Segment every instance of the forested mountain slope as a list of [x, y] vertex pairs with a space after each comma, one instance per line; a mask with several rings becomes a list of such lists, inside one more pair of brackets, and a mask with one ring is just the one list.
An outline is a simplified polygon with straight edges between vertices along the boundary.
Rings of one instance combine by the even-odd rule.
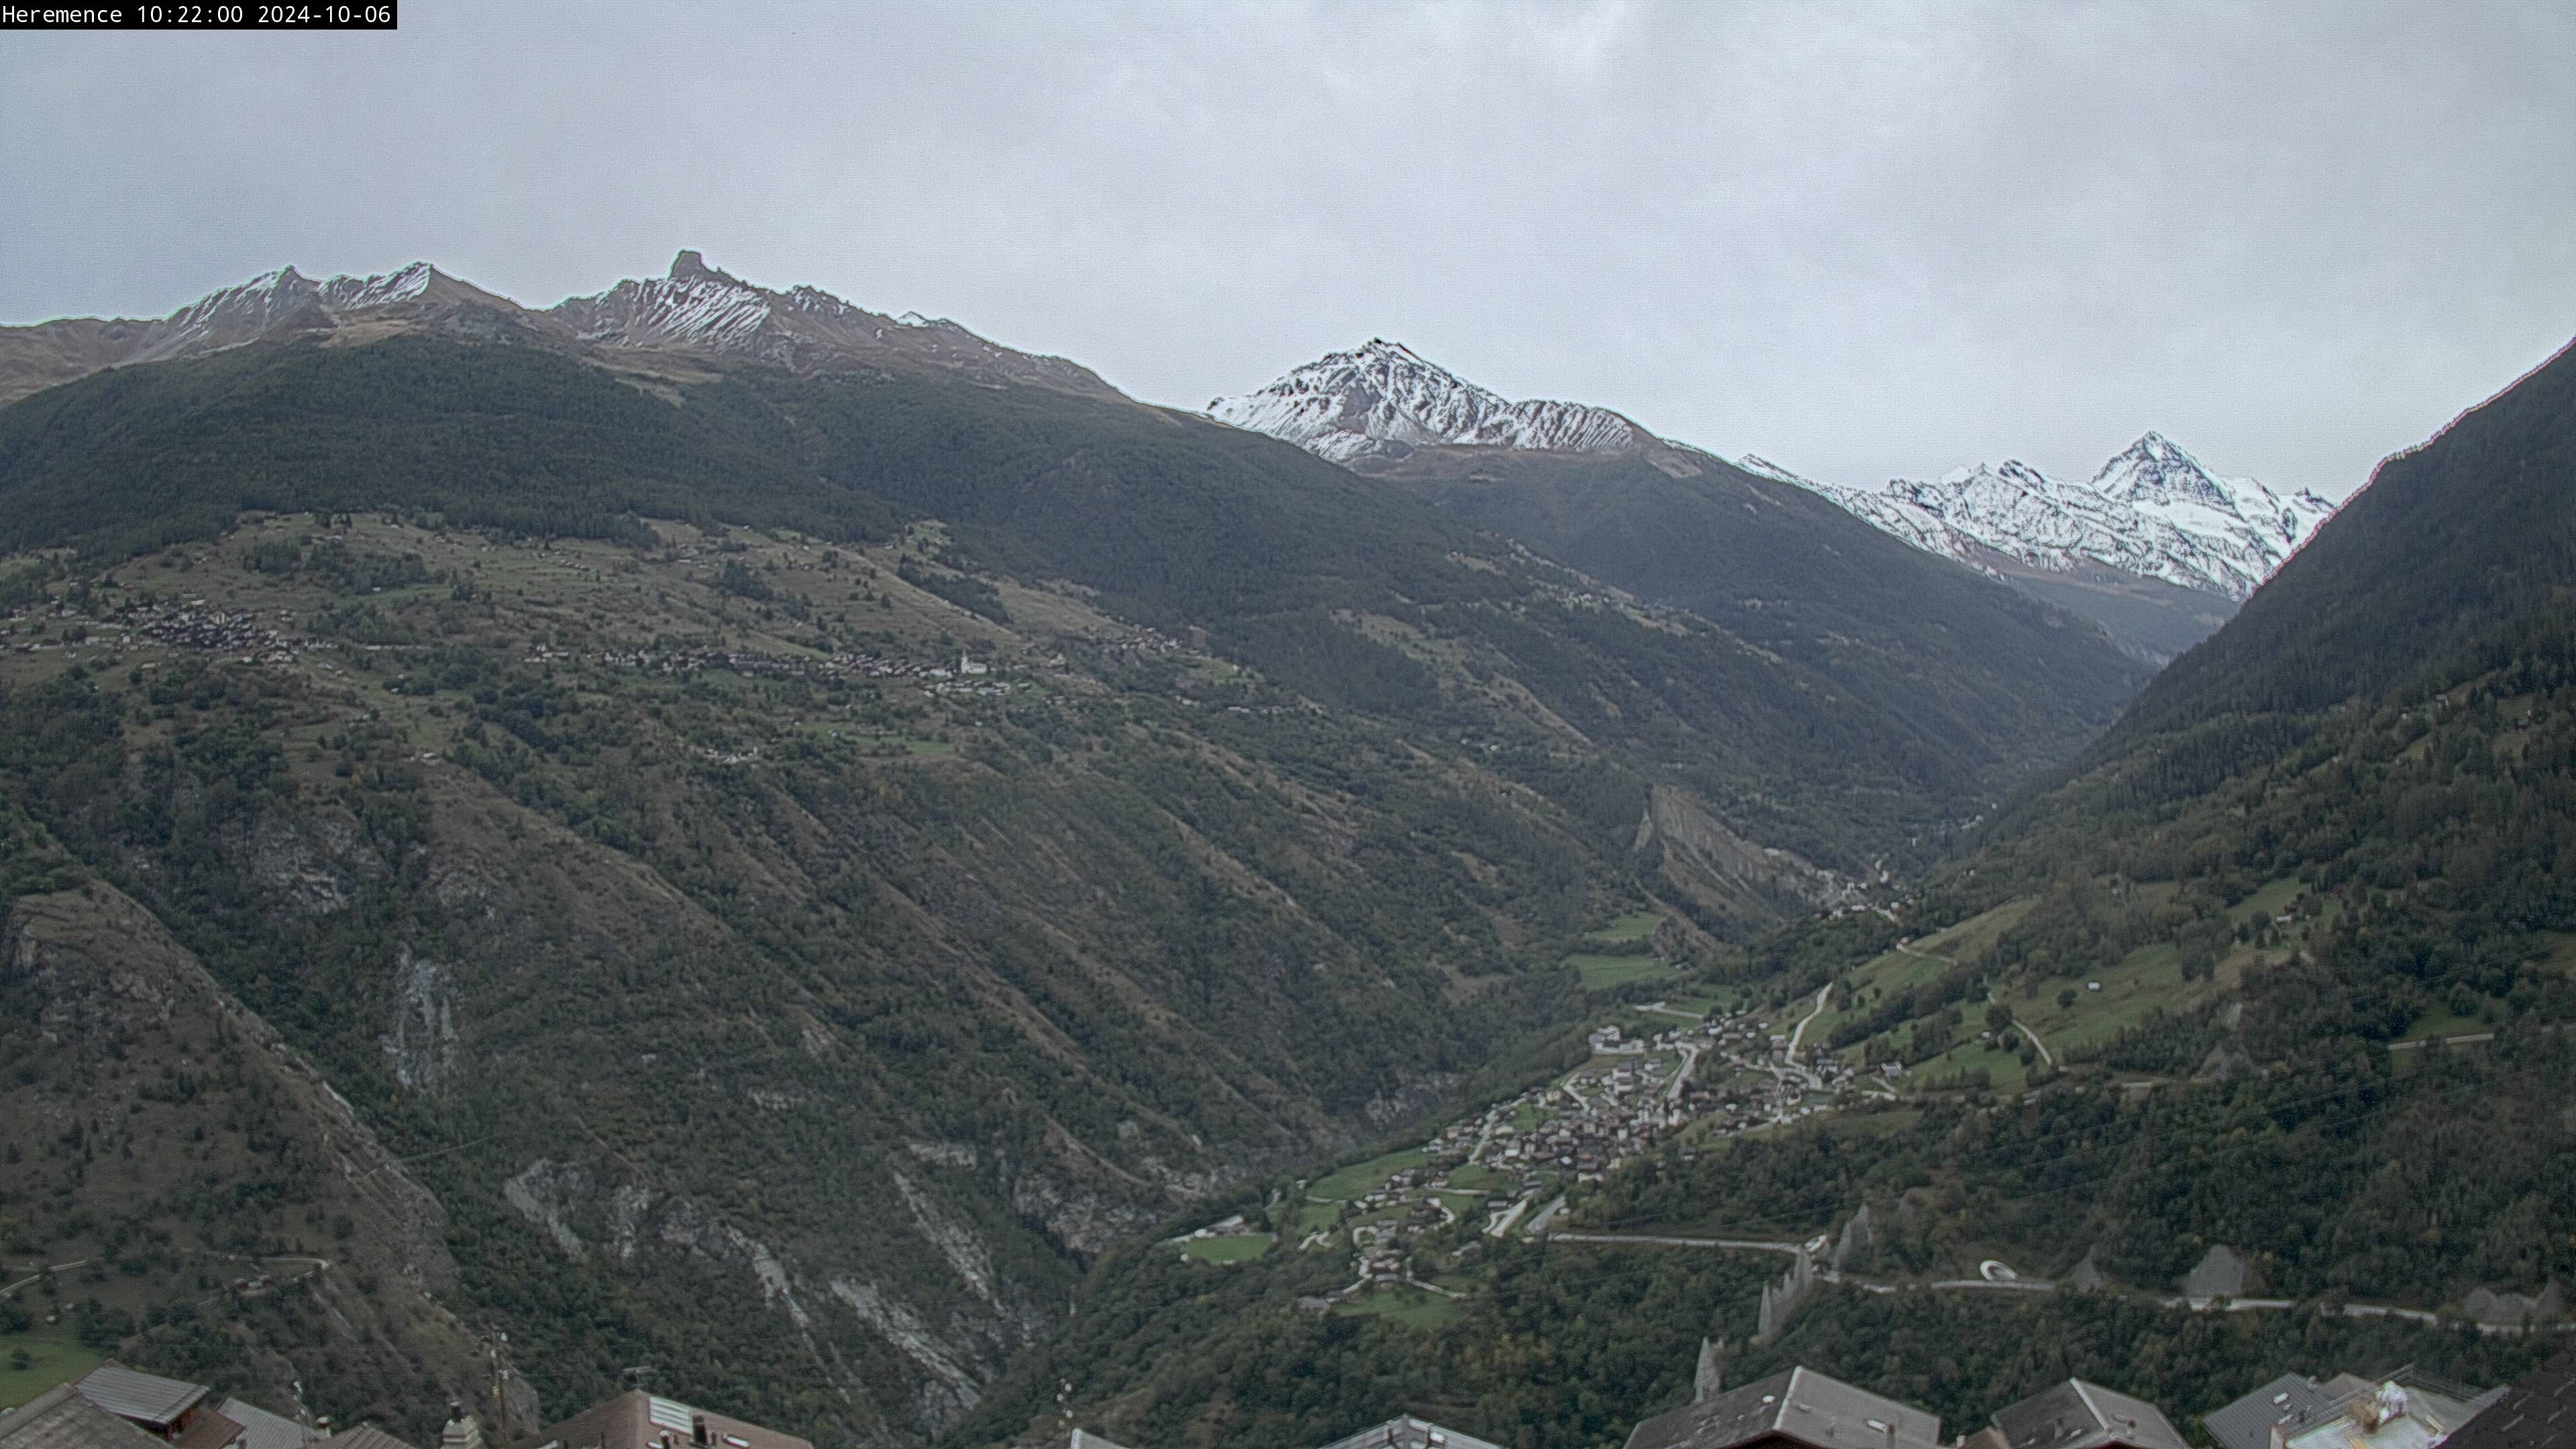
[[1444, 657], [1509, 676], [1564, 731], [1617, 744], [1709, 798], [1738, 831], [1853, 874], [1882, 856], [1923, 858], [1931, 836], [2034, 766], [2066, 756], [2117, 702], [2134, 676], [2089, 643], [2046, 683], [2024, 676], [1953, 681], [1884, 644], [1837, 658], [1830, 626], [1865, 616], [1885, 635], [1907, 601], [1880, 593], [1865, 604], [1828, 605], [1824, 624], [1751, 638], [1671, 610], [1653, 623], [1579, 601], [1598, 587], [1290, 447], [1184, 416], [1041, 389], [984, 389], [870, 373], [805, 377], [743, 364], [660, 399], [602, 369], [543, 350], [404, 335], [362, 346], [259, 343], [199, 360], [101, 373], [0, 412], [0, 541], [19, 548], [72, 543], [97, 556], [216, 533], [237, 511], [409, 507], [467, 526], [639, 541], [638, 516], [792, 527], [834, 540], [881, 536], [900, 518], [935, 517], [952, 524], [959, 562], [1099, 589], [1110, 610], [1145, 623], [1210, 630], [1212, 645], [1331, 706], [1367, 709], [1443, 731], [1471, 725], [1431, 684]]
[[[1927, 861], [1945, 830], [2073, 738], [2018, 728], [1976, 738], [1687, 611], [1645, 602], [1283, 444], [1097, 391], [893, 366], [780, 366], [764, 353], [468, 329], [438, 310], [330, 316], [204, 354], [103, 370], [0, 409], [0, 793], [26, 813], [4, 987], [41, 994], [39, 937], [82, 879], [149, 915], [100, 913], [94, 956], [196, 960], [257, 1041], [269, 1031], [417, 1183], [454, 1280], [354, 1274], [426, 1251], [301, 1161], [246, 1198], [207, 1200], [194, 1136], [142, 1196], [55, 1134], [43, 1176], [7, 1183], [10, 1263], [124, 1255], [135, 1271], [48, 1287], [83, 1330], [140, 1362], [248, 1385], [280, 1372], [260, 1342], [306, 1342], [293, 1376], [344, 1420], [437, 1386], [471, 1393], [471, 1350], [402, 1346], [441, 1312], [511, 1336], [530, 1387], [555, 1407], [614, 1389], [626, 1365], [661, 1365], [656, 1385], [838, 1444], [919, 1442], [959, 1420], [1018, 1349], [1058, 1321], [1089, 1260], [1248, 1172], [1297, 1164], [1412, 1119], [1578, 998], [1567, 951], [1610, 916], [1650, 908], [1680, 955], [1861, 892], [1864, 871]], [[339, 1323], [309, 1297], [264, 1341], [192, 1264], [209, 1250], [327, 1259], [379, 1313]], [[128, 1077], [68, 1039], [40, 1039], [27, 1089], [54, 1120]], [[229, 1132], [227, 1101], [174, 1086], [166, 1133]]]
[[[1936, 1111], [1858, 1150], [1820, 1135], [1736, 1153], [1623, 1186], [1606, 1215], [1630, 1221], [1796, 1202], [1818, 1219], [1928, 1191], [1933, 1243], [1959, 1255], [1982, 1243], [2029, 1270], [2060, 1276], [2083, 1260], [2114, 1282], [2167, 1288], [2215, 1244], [2243, 1254], [2262, 1293], [2329, 1305], [2349, 1298], [2455, 1312], [2477, 1292], [2533, 1295], [2576, 1274], [2576, 917], [2576, 365], [2565, 352], [2419, 448], [2392, 460], [2228, 625], [2169, 669], [2069, 780], [2021, 798], [1902, 917], [1938, 953], [1937, 976], [1900, 991], [1881, 963], [1795, 953], [1785, 990], [1835, 983], [1832, 1041], [1847, 1052], [2036, 1091], [1995, 1110]], [[1992, 1049], [1965, 1040], [1958, 1011], [2021, 1021], [2054, 1049], [2053, 1068], [2007, 1026]]]
[[[1326, 711], [1064, 594], [983, 586], [938, 565], [934, 532], [870, 548], [668, 526], [658, 546], [509, 544], [470, 532], [298, 515], [97, 571], [12, 580], [48, 596], [16, 619], [0, 699], [0, 779], [81, 863], [135, 896], [232, 994], [291, 1043], [436, 1197], [456, 1275], [439, 1300], [511, 1333], [538, 1393], [556, 1405], [612, 1390], [625, 1363], [669, 1364], [666, 1386], [840, 1442], [909, 1442], [946, 1424], [1060, 1307], [1082, 1260], [1256, 1164], [1297, 1160], [1419, 1110], [1572, 984], [1552, 967], [1572, 931], [1634, 889], [1619, 852], [1545, 798], [1363, 718]], [[60, 1174], [10, 1181], [11, 1259], [77, 1260], [159, 1224], [110, 1177]], [[219, 1207], [168, 1244], [350, 1257], [333, 1228]], [[416, 1392], [348, 1355], [303, 1367], [311, 1396], [345, 1414]], [[88, 1290], [138, 1319], [200, 1293], [191, 1266], [151, 1259], [146, 1275]], [[34, 1088], [74, 1111], [96, 1079], [49, 1060]], [[12, 909], [11, 987], [35, 991], [19, 941], [35, 918]], [[234, 1382], [250, 1364], [190, 1360]]]
[[2023, 758], [2061, 759], [2094, 735], [2152, 670], [2121, 655], [2100, 626], [1883, 534], [1837, 506], [1822, 506], [1814, 484], [1747, 471], [1703, 450], [1661, 439], [1616, 413], [1571, 402], [1509, 402], [1392, 343], [1379, 340], [1299, 368], [1252, 394], [1214, 400], [1209, 413], [1223, 423], [1287, 440], [1651, 601], [1691, 611], [1754, 643], [1813, 668], [1869, 706], [1908, 717], [1971, 770]]
[[[2563, 354], [2416, 450], [2392, 460], [2224, 629], [2172, 666], [2068, 780], [2021, 799], [1904, 914], [1914, 931], [1980, 919], [1938, 982], [1852, 1013], [1837, 1045], [1922, 1062], [1946, 1011], [1996, 1001], [2053, 1043], [2062, 1064], [2177, 1082], [2128, 1112], [2054, 1093], [1975, 1133], [2102, 1142], [2078, 1155], [1978, 1147], [1955, 1160], [1998, 1192], [1991, 1232], [2044, 1192], [2084, 1204], [2035, 1201], [2013, 1234], [2069, 1261], [2090, 1244], [2112, 1275], [2156, 1282], [2217, 1241], [2257, 1255], [2278, 1292], [2452, 1303], [2477, 1287], [2527, 1292], [2576, 1273], [2565, 1097], [2576, 1014], [2576, 389], [2576, 354]], [[2223, 1121], [2261, 1111], [2279, 1135], [2242, 1157]], [[2005, 1057], [1991, 1071], [2018, 1082], [2030, 1068]], [[1813, 961], [1796, 974], [1810, 990], [1828, 974]]]
[[2231, 714], [2304, 714], [2378, 696], [2436, 662], [2458, 655], [2488, 634], [2561, 599], [2576, 568], [2576, 428], [2576, 355], [2563, 351], [2497, 397], [2468, 412], [2428, 443], [2383, 462], [2372, 482], [2259, 592], [2220, 635], [2176, 661], [2148, 690], [2096, 755], [2107, 758], [2146, 736]]
[[1426, 447], [1363, 465], [1366, 471], [1472, 524], [1507, 536], [1654, 602], [1686, 609], [1820, 673], [1868, 705], [1910, 718], [1962, 762], [1984, 770], [2018, 758], [2058, 758], [2091, 738], [2153, 671], [2121, 653], [2098, 626], [1874, 529], [1808, 489], [1753, 474], [1699, 451], [1644, 438], [1621, 450], [1588, 452]]
[[[1803, 1362], [1967, 1420], [2070, 1372], [2147, 1396], [2183, 1422], [2289, 1370], [2321, 1377], [2415, 1361], [2481, 1384], [2501, 1382], [2549, 1353], [2555, 1336], [2483, 1335], [2461, 1325], [2474, 1313], [2509, 1326], [2576, 1269], [2576, 750], [2575, 357], [2563, 355], [2383, 471], [2232, 623], [2157, 682], [2133, 715], [2070, 776], [2029, 792], [1889, 917], [1865, 911], [1808, 923], [1711, 962], [1700, 987], [1801, 1023], [1813, 1065], [1835, 1055], [1862, 1077], [1798, 1122], [1680, 1139], [1567, 1199], [1560, 1226], [1663, 1238], [1662, 1244], [1494, 1241], [1456, 1309], [1416, 1321], [1299, 1314], [1276, 1295], [1327, 1291], [1333, 1263], [1223, 1281], [1145, 1250], [1100, 1268], [1084, 1312], [1005, 1383], [958, 1442], [1010, 1442], [1067, 1380], [1087, 1421], [1157, 1442], [1294, 1445], [1406, 1408], [1499, 1442], [1616, 1444], [1635, 1420], [1681, 1401], [1703, 1337], [1738, 1343], [1737, 1376]], [[1767, 1343], [1742, 1348], [1785, 1261], [1682, 1246], [1675, 1237], [1797, 1244], [1823, 1233], [1846, 1283], [1818, 1285]], [[1983, 1285], [1989, 1260], [2018, 1272], [2017, 1290]], [[2241, 1311], [2193, 1311], [2189, 1296], [2238, 1300]]]

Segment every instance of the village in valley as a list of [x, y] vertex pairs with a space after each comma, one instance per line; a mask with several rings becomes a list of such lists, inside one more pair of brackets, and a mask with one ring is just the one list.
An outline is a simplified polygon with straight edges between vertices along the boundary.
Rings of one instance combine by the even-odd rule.
[[[1803, 1000], [1772, 1014], [1752, 1004], [1685, 997], [1608, 1008], [1584, 1035], [1585, 1059], [1571, 1069], [1443, 1127], [1426, 1141], [1282, 1189], [1267, 1212], [1275, 1234], [1239, 1214], [1172, 1241], [1186, 1257], [1216, 1264], [1259, 1258], [1275, 1245], [1295, 1252], [1347, 1254], [1352, 1278], [1339, 1290], [1298, 1300], [1304, 1311], [1377, 1313], [1434, 1321], [1452, 1315], [1474, 1287], [1473, 1273], [1490, 1240], [1543, 1237], [1582, 1224], [1571, 1196], [1640, 1156], [1670, 1146], [1688, 1155], [1715, 1139], [1774, 1128], [1887, 1091], [1893, 1067], [1864, 1071], [1803, 1039], [1821, 1004]], [[1678, 975], [1659, 955], [1642, 954], [1624, 959], [1631, 980]], [[1640, 912], [1612, 943], [1641, 947], [1655, 917]]]

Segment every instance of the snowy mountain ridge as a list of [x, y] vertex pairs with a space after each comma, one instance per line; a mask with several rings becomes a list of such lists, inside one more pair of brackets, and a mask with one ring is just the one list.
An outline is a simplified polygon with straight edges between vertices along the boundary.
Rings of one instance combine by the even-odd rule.
[[1062, 358], [1023, 353], [989, 341], [950, 321], [906, 313], [900, 319], [873, 313], [811, 286], [770, 291], [708, 266], [697, 251], [681, 251], [665, 277], [622, 281], [608, 291], [529, 309], [416, 262], [388, 274], [312, 280], [289, 266], [216, 291], [160, 319], [65, 319], [23, 328], [0, 328], [0, 403], [102, 368], [198, 356], [273, 337], [322, 335], [356, 323], [370, 324], [369, 336], [388, 330], [423, 330], [476, 341], [507, 339], [576, 353], [595, 348], [676, 350], [750, 356], [804, 373], [859, 368], [922, 371], [1107, 396], [1116, 392], [1089, 370]]
[[[1734, 465], [1760, 477], [1808, 488], [1898, 538], [1997, 576], [2017, 570], [2067, 575], [2097, 567], [2241, 602], [2314, 532], [2335, 506], [2311, 492], [2279, 493], [2252, 479], [2219, 477], [2165, 436], [2151, 430], [2082, 483], [2055, 479], [2020, 461], [1958, 469], [1934, 481], [1893, 480], [1881, 490], [1820, 483], [1754, 454]], [[1345, 465], [1388, 465], [1421, 447], [1456, 446], [1608, 454], [1659, 441], [1617, 412], [1565, 401], [1511, 401], [1433, 364], [1401, 344], [1375, 338], [1359, 349], [1328, 354], [1251, 393], [1213, 399], [1206, 411], [1220, 422], [1273, 436]]]
[[1207, 412], [1219, 422], [1277, 437], [1336, 462], [1399, 457], [1417, 447], [1450, 445], [1613, 453], [1643, 441], [1644, 431], [1616, 412], [1580, 404], [1543, 400], [1511, 401], [1456, 376], [1397, 343], [1374, 339], [1355, 351], [1331, 353], [1302, 366], [1253, 393], [1211, 400]]
[[1990, 573], [2002, 574], [2007, 564], [2063, 575], [2096, 565], [2241, 602], [2308, 539], [2336, 506], [2310, 491], [2282, 494], [2253, 479], [2216, 476], [2182, 448], [2152, 430], [2081, 483], [2057, 479], [2019, 461], [1959, 468], [1934, 481], [1892, 480], [1881, 490], [1815, 482], [1757, 456], [1739, 461], [1746, 470], [1809, 488], [1895, 536]]

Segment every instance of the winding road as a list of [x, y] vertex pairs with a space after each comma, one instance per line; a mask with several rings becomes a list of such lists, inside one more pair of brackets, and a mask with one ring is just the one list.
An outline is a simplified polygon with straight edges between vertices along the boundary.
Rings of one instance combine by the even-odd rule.
[[1812, 1011], [1796, 1025], [1787, 1042], [1785, 1056], [1791, 1063], [1795, 1063], [1803, 1034], [1807, 1027], [1824, 1012], [1832, 987], [1830, 982], [1824, 987], [1819, 989]]
[[[2055, 1065], [2053, 1055], [2037, 1033], [2015, 1015], [2011, 1024], [2027, 1038], [2046, 1064], [2053, 1069]], [[1957, 964], [1950, 958], [1916, 950], [1908, 942], [1899, 941], [1894, 948], [1899, 952], [1918, 959], [1937, 962], [1946, 965]], [[1990, 1004], [2000, 1004], [1993, 990], [1990, 986], [1987, 999]]]

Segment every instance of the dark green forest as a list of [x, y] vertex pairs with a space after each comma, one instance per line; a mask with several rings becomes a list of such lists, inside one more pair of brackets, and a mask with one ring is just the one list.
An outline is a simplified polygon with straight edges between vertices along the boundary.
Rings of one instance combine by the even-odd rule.
[[[2483, 1383], [2518, 1372], [2534, 1344], [2338, 1313], [2348, 1301], [2439, 1307], [2576, 1275], [2576, 560], [2566, 357], [2405, 458], [2088, 750], [2137, 677], [2096, 635], [1946, 563], [1935, 569], [1812, 498], [1736, 475], [1475, 479], [1434, 500], [1256, 436], [1113, 398], [741, 364], [634, 380], [550, 351], [399, 337], [360, 345], [271, 344], [99, 374], [0, 409], [0, 845], [6, 1044], [31, 1110], [7, 1128], [0, 1258], [96, 1263], [43, 1291], [93, 1347], [413, 1429], [481, 1371], [471, 1335], [506, 1326], [549, 1407], [587, 1403], [648, 1362], [661, 1389], [844, 1444], [999, 1444], [1049, 1426], [1063, 1384], [1084, 1424], [1142, 1444], [1311, 1445], [1406, 1408], [1511, 1445], [1607, 1444], [1683, 1394], [1701, 1337], [1730, 1339], [1739, 1377], [1802, 1360], [1969, 1423], [2071, 1371], [2195, 1414], [2274, 1374], [2417, 1362]], [[1772, 1257], [1499, 1240], [1420, 1321], [1295, 1309], [1350, 1276], [1346, 1257], [1274, 1249], [1256, 1271], [1185, 1261], [1157, 1239], [1235, 1210], [1285, 1231], [1274, 1190], [1566, 1068], [1602, 1008], [1671, 993], [1835, 1007], [1816, 1048], [1920, 1065], [2145, 953], [2172, 961], [2171, 999], [2010, 1078], [1925, 1072], [1792, 1125], [1667, 1145], [1569, 1199], [1585, 1228], [1829, 1233], [1866, 1207], [1883, 1231], [1851, 1269], [1896, 1291], [1823, 1290], [1773, 1344], [1745, 1347]], [[1648, 801], [1678, 798], [1764, 854], [1896, 880], [1844, 915], [1637, 848]], [[2196, 1315], [2156, 1301], [2222, 1243], [2290, 1310]], [[2107, 1286], [2019, 1303], [1930, 1291], [1986, 1256]], [[1587, 995], [1572, 959], [1606, 922], [1639, 914], [1654, 975]], [[1860, 997], [1866, 964], [1980, 918], [1995, 924], [1908, 988]], [[206, 1257], [340, 1262], [304, 1294], [235, 1295]], [[1638, 498], [1683, 509], [1655, 556]], [[1732, 572], [1687, 589], [1694, 549]]]

